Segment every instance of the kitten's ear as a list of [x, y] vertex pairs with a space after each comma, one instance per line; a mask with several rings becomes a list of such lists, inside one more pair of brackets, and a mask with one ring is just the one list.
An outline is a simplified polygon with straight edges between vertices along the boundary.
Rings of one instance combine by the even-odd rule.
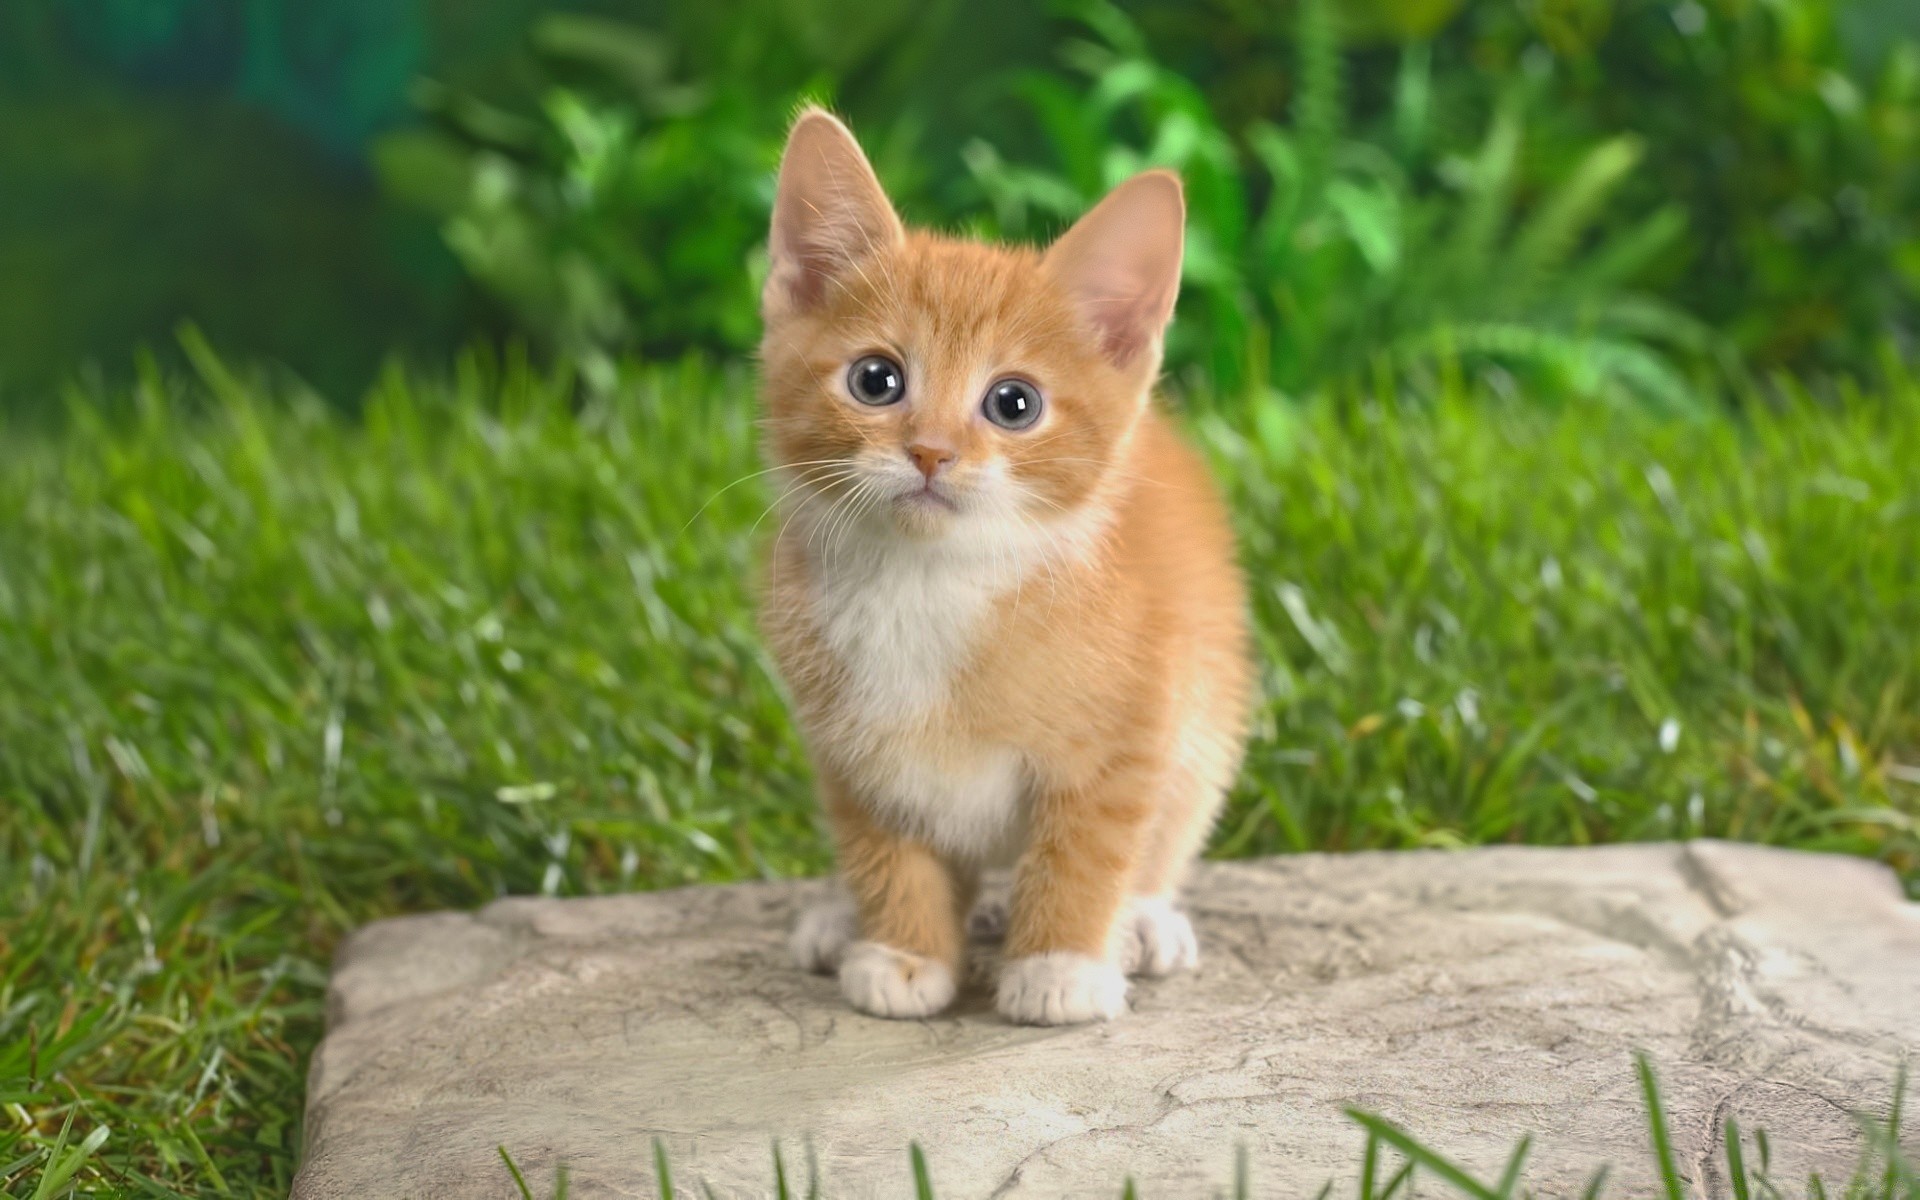
[[789, 135], [780, 166], [769, 243], [771, 266], [763, 294], [763, 313], [770, 315], [817, 305], [831, 280], [874, 251], [895, 245], [905, 234], [869, 163], [848, 128], [822, 108], [808, 107], [800, 114]]
[[1152, 170], [1127, 180], [1108, 195], [1046, 250], [1043, 267], [1063, 286], [1086, 324], [1098, 333], [1104, 353], [1117, 365], [1125, 367], [1145, 351], [1157, 352], [1177, 295], [1182, 260], [1185, 210], [1180, 179], [1168, 170]]

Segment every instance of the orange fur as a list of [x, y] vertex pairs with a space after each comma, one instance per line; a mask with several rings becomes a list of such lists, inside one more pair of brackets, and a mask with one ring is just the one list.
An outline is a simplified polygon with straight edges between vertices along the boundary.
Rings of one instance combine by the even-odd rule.
[[[1132, 180], [1046, 253], [909, 232], [899, 225], [850, 134], [816, 109], [797, 122], [782, 169], [762, 351], [768, 457], [782, 472], [782, 524], [767, 561], [761, 623], [789, 686], [816, 766], [857, 928], [816, 920], [800, 953], [809, 966], [838, 967], [850, 1000], [882, 1015], [917, 1016], [945, 1005], [961, 972], [966, 911], [981, 867], [1017, 863], [999, 1005], [1014, 1020], [1065, 1021], [1113, 1015], [1122, 958], [1149, 972], [1190, 962], [1191, 930], [1167, 903], [1205, 838], [1240, 758], [1252, 686], [1242, 592], [1228, 522], [1202, 463], [1150, 401], [1180, 256], [1178, 181], [1162, 172]], [[904, 367], [904, 399], [867, 408], [849, 393], [848, 366], [868, 354], [884, 354]], [[1033, 428], [1009, 431], [985, 419], [981, 400], [995, 380], [1029, 382], [1045, 402]]]

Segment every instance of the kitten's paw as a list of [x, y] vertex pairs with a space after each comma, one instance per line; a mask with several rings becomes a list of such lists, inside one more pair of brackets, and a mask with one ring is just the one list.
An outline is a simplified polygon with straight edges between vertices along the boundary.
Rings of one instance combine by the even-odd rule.
[[847, 946], [838, 971], [842, 992], [854, 1007], [871, 1015], [893, 1018], [920, 1018], [939, 1012], [952, 1002], [956, 989], [954, 975], [944, 963], [874, 942], [864, 940]]
[[979, 941], [998, 941], [1004, 938], [1010, 919], [1010, 908], [1005, 898], [995, 898], [981, 899], [970, 912], [967, 926], [969, 937]]
[[1014, 959], [1004, 963], [997, 994], [997, 1009], [1011, 1021], [1024, 1024], [1057, 1025], [1111, 1019], [1126, 1010], [1127, 982], [1120, 970], [1107, 961], [1076, 953], [1055, 952]]
[[1136, 896], [1123, 913], [1117, 933], [1120, 962], [1126, 974], [1159, 977], [1195, 967], [1198, 961], [1197, 939], [1190, 920], [1166, 897]]
[[839, 969], [845, 951], [857, 936], [856, 911], [851, 901], [842, 896], [815, 904], [802, 911], [789, 938], [789, 947], [797, 964], [805, 971], [830, 975]]

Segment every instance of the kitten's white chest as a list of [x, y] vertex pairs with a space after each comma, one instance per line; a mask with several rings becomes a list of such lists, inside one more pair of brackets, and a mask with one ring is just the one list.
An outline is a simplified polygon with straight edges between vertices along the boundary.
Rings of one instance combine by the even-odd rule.
[[1020, 757], [1011, 747], [971, 742], [952, 715], [939, 712], [983, 637], [991, 635], [992, 608], [1002, 593], [992, 572], [909, 545], [849, 554], [834, 561], [821, 577], [815, 614], [820, 635], [839, 664], [842, 683], [825, 713], [833, 754], [870, 805], [898, 828], [963, 859], [985, 860], [997, 857], [1019, 836], [1023, 779]]
[[967, 570], [967, 564], [948, 561], [934, 550], [909, 544], [847, 551], [822, 570], [816, 613], [822, 638], [843, 669], [846, 688], [839, 705], [846, 716], [862, 723], [886, 725], [908, 723], [924, 716], [950, 694], [953, 683], [976, 645], [996, 594], [990, 572]]

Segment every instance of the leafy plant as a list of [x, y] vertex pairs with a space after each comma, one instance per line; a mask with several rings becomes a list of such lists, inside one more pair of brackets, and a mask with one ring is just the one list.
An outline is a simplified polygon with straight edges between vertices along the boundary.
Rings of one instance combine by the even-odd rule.
[[[1031, 74], [1020, 81], [1019, 93], [1044, 132], [1053, 162], [1039, 167], [1006, 163], [983, 142], [971, 146], [967, 161], [998, 233], [1029, 237], [1077, 212], [1119, 179], [1148, 164], [1178, 168], [1190, 186], [1189, 258], [1182, 314], [1169, 355], [1177, 368], [1197, 369], [1230, 394], [1269, 387], [1297, 396], [1380, 372], [1405, 382], [1429, 381], [1444, 362], [1484, 374], [1516, 372], [1558, 393], [1687, 405], [1682, 365], [1707, 348], [1705, 333], [1679, 310], [1633, 288], [1634, 281], [1681, 237], [1685, 222], [1671, 207], [1625, 222], [1612, 209], [1642, 150], [1636, 140], [1616, 136], [1582, 150], [1560, 183], [1522, 204], [1516, 183], [1528, 96], [1509, 92], [1478, 147], [1460, 155], [1439, 144], [1431, 117], [1432, 59], [1420, 45], [1405, 50], [1394, 86], [1388, 138], [1365, 140], [1350, 133], [1332, 0], [1304, 0], [1300, 9], [1298, 91], [1287, 128], [1260, 120], [1231, 133], [1221, 127], [1198, 85], [1156, 61], [1138, 27], [1104, 0], [1076, 7], [1090, 36], [1070, 42], [1062, 56], [1085, 88], [1055, 74]], [[1609, 217], [1620, 229], [1602, 238], [1595, 231]]]
[[[623, 347], [666, 353], [704, 345], [738, 350], [750, 344], [757, 324], [748, 253], [762, 235], [769, 203], [767, 175], [777, 156], [783, 122], [798, 96], [772, 102], [748, 91], [678, 78], [668, 43], [638, 27], [589, 17], [554, 15], [537, 24], [533, 38], [553, 74], [530, 118], [449, 88], [423, 84], [419, 101], [436, 119], [437, 128], [396, 133], [376, 147], [375, 161], [390, 190], [441, 218], [447, 242], [476, 280], [506, 305], [522, 328], [581, 366], [592, 383], [611, 383], [612, 354]], [[565, 82], [567, 70], [586, 72], [598, 87]]]
[[[1509, 93], [1477, 148], [1450, 154], [1431, 121], [1432, 57], [1418, 46], [1404, 52], [1385, 140], [1351, 133], [1341, 52], [1330, 0], [1309, 0], [1300, 7], [1298, 90], [1290, 124], [1224, 129], [1199, 86], [1156, 61], [1140, 28], [1105, 0], [1076, 5], [1079, 32], [1060, 49], [1065, 72], [1019, 71], [1007, 85], [1039, 136], [1033, 162], [1022, 162], [979, 137], [963, 148], [964, 182], [909, 198], [986, 234], [1030, 239], [1051, 234], [1126, 175], [1153, 163], [1178, 168], [1189, 187], [1188, 286], [1169, 361], [1203, 392], [1309, 394], [1365, 375], [1431, 383], [1443, 361], [1491, 376], [1514, 371], [1552, 393], [1685, 405], [1682, 361], [1697, 359], [1707, 339], [1681, 312], [1634, 290], [1633, 281], [1683, 233], [1681, 217], [1669, 207], [1596, 238], [1641, 152], [1634, 140], [1616, 136], [1584, 149], [1557, 186], [1523, 200], [1517, 183], [1527, 95]], [[740, 90], [695, 85], [675, 73], [670, 44], [634, 26], [580, 17], [548, 17], [534, 32], [551, 78], [534, 115], [521, 116], [443, 87], [422, 90], [440, 128], [390, 136], [376, 155], [390, 188], [441, 215], [448, 241], [472, 274], [512, 310], [518, 323], [604, 384], [618, 351], [744, 350], [756, 332], [753, 276], [784, 119], [804, 88], [771, 105]]]
[[1745, 358], [1765, 368], [1866, 371], [1889, 339], [1911, 354], [1920, 343], [1920, 8], [1907, 0], [1768, 0], [1621, 0], [1478, 0], [1435, 43], [1443, 90], [1455, 103], [1483, 94], [1490, 79], [1526, 74], [1540, 90], [1550, 148], [1526, 168], [1529, 179], [1555, 178], [1566, 166], [1559, 146], [1624, 129], [1644, 138], [1644, 166], [1627, 187], [1641, 203], [1676, 204], [1690, 215], [1688, 236], [1655, 274], [1653, 286], [1722, 330]]
[[854, 12], [835, 4], [747, 0], [722, 12], [695, 5], [669, 5], [648, 24], [553, 12], [531, 26], [533, 97], [523, 88], [496, 99], [480, 91], [428, 81], [415, 94], [431, 126], [392, 133], [374, 147], [373, 160], [389, 193], [439, 219], [445, 239], [475, 281], [507, 309], [514, 326], [546, 349], [580, 365], [591, 383], [607, 386], [617, 352], [742, 354], [757, 337], [757, 282], [775, 165], [788, 120], [802, 99], [844, 99], [874, 119], [856, 119], [896, 192], [918, 198], [931, 155], [914, 152], [921, 138], [951, 118], [951, 96], [934, 89], [979, 77], [978, 59], [1034, 20], [1013, 0], [994, 0], [979, 19], [997, 30], [958, 50], [944, 37], [967, 12], [955, 1], [876, 0]]

